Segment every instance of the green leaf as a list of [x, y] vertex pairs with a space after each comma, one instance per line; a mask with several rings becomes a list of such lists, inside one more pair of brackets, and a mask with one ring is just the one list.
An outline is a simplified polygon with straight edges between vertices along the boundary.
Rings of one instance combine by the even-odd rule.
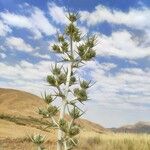
[[86, 46], [90, 48], [93, 48], [95, 45], [96, 41], [96, 37], [94, 35], [93, 37], [89, 37], [86, 42]]
[[30, 136], [30, 138], [32, 141], [34, 143], [38, 145], [40, 145], [44, 143], [45, 139], [46, 138], [39, 134], [36, 135], [34, 134]]
[[46, 95], [46, 94], [45, 92], [44, 101], [48, 104], [52, 102], [53, 102], [53, 97], [50, 95]]
[[76, 119], [80, 117], [81, 115], [80, 114], [80, 110], [79, 109], [74, 107], [69, 114], [70, 114], [70, 116], [74, 119]]
[[63, 52], [68, 52], [68, 46], [69, 46], [67, 42], [62, 42], [62, 46], [61, 47]]
[[59, 110], [58, 107], [50, 105], [49, 105], [47, 109], [49, 116], [51, 116], [51, 117], [56, 115], [57, 114]]
[[62, 53], [60, 47], [58, 45], [54, 44], [52, 47], [53, 51], [57, 53]]
[[58, 75], [61, 73], [61, 67], [58, 67], [56, 63], [54, 67], [52, 67], [52, 73], [57, 76]]
[[75, 90], [74, 88], [74, 94], [80, 102], [86, 101], [88, 99], [87, 94], [85, 89], [80, 89], [76, 88]]
[[84, 81], [84, 80], [80, 82], [80, 86], [82, 89], [86, 89], [90, 87], [90, 82]]
[[84, 44], [81, 45], [77, 47], [77, 48], [79, 56], [82, 57], [84, 54], [86, 49]]
[[73, 75], [70, 79], [70, 85], [73, 85], [76, 81], [76, 79]]
[[96, 52], [94, 50], [90, 50], [82, 57], [81, 57], [84, 61], [88, 61], [95, 57], [96, 56]]
[[66, 120], [62, 119], [60, 119], [59, 124], [60, 129], [64, 132], [67, 133], [68, 129], [68, 124]]
[[67, 76], [66, 78], [66, 74], [62, 73], [58, 76], [57, 81], [59, 86], [60, 85], [64, 83], [65, 84]]
[[79, 134], [80, 130], [78, 126], [76, 125], [75, 125], [71, 127], [69, 131], [69, 136], [72, 137], [78, 134]]
[[39, 108], [39, 114], [43, 116], [44, 117], [49, 117], [49, 113], [47, 109], [43, 108], [41, 108], [43, 109]]
[[77, 20], [79, 17], [78, 13], [69, 13], [68, 19], [73, 23], [73, 22], [77, 21]]
[[58, 41], [60, 42], [64, 42], [64, 40], [65, 40], [63, 35], [58, 35]]
[[75, 43], [75, 41], [78, 42], [80, 41], [80, 37], [81, 35], [80, 30], [76, 27], [75, 26], [73, 23], [71, 23], [66, 27], [65, 31], [66, 35], [70, 36]]
[[47, 77], [47, 82], [52, 86], [56, 86], [56, 81], [54, 77], [55, 76], [49, 75]]

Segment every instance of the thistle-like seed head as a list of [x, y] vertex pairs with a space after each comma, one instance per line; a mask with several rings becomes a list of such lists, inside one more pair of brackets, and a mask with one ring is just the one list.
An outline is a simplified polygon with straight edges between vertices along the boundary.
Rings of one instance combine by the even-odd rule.
[[75, 90], [74, 88], [74, 94], [80, 102], [86, 101], [88, 99], [87, 94], [85, 89], [80, 89], [76, 88]]
[[59, 126], [62, 131], [66, 133], [67, 133], [68, 129], [68, 124], [66, 120], [62, 119], [60, 119], [59, 122]]
[[78, 134], [79, 134], [80, 130], [78, 126], [76, 125], [75, 125], [71, 127], [69, 131], [69, 136], [72, 137]]
[[45, 93], [44, 101], [48, 104], [52, 102], [53, 101], [53, 97], [50, 95], [46, 95]]
[[69, 13], [68, 19], [73, 23], [73, 22], [77, 21], [77, 20], [79, 17], [78, 13]]
[[69, 114], [70, 114], [70, 116], [74, 119], [76, 119], [80, 117], [81, 115], [79, 109], [78, 109], [74, 107]]
[[32, 136], [31, 134], [30, 140], [31, 138], [32, 142], [36, 144], [36, 145], [40, 145], [44, 143], [45, 139], [46, 138], [39, 134], [33, 134]]

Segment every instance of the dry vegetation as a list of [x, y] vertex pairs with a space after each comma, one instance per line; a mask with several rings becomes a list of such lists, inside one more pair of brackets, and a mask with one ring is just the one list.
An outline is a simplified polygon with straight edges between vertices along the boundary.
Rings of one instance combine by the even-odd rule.
[[[80, 135], [80, 141], [79, 146], [74, 149], [77, 150], [150, 150], [150, 135], [143, 134], [112, 134], [114, 133], [106, 134], [102, 134], [91, 132], [82, 132]], [[36, 148], [29, 140], [28, 138], [19, 138], [15, 139], [6, 139], [0, 140], [1, 149], [4, 150], [28, 150], [35, 150]], [[45, 147], [47, 147], [47, 150], [55, 150], [55, 144], [53, 141], [49, 140], [45, 143]]]
[[83, 139], [81, 136], [81, 142], [79, 147], [78, 150], [150, 150], [150, 135], [145, 134], [141, 135], [143, 134], [116, 134], [110, 133], [112, 134], [102, 134], [98, 135], [96, 134], [92, 135], [92, 134], [86, 136], [85, 135]]

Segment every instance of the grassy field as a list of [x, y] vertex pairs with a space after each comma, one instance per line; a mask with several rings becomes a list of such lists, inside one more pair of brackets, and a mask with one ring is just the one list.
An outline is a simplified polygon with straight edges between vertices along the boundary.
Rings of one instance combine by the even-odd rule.
[[[107, 134], [101, 134], [90, 132], [82, 132], [79, 137], [80, 139], [80, 141], [79, 146], [74, 149], [75, 150], [150, 150], [150, 135], [144, 134], [115, 134], [111, 133]], [[28, 150], [36, 150], [36, 147], [30, 142], [28, 138], [19, 138], [17, 139], [1, 139], [0, 142], [0, 150]], [[47, 142], [46, 140], [45, 146], [47, 149], [48, 150], [54, 150], [56, 149], [54, 141], [48, 140]]]
[[79, 150], [150, 150], [150, 135], [144, 134], [116, 134], [110, 133], [112, 134], [90, 135], [83, 135], [85, 136], [80, 138], [82, 139], [81, 141]]

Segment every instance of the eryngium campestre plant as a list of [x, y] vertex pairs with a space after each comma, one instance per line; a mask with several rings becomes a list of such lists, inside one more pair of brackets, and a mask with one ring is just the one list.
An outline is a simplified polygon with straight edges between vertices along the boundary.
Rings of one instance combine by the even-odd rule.
[[[79, 19], [79, 15], [76, 13], [69, 13], [67, 17], [69, 21], [65, 28], [63, 33], [57, 33], [57, 39], [56, 43], [52, 45], [52, 51], [57, 54], [61, 55], [61, 60], [55, 64], [51, 66], [51, 73], [46, 77], [47, 84], [55, 90], [47, 95], [46, 91], [43, 97], [45, 104], [46, 102], [47, 107], [43, 108], [39, 108], [39, 114], [44, 118], [50, 118], [50, 127], [54, 127], [58, 130], [57, 141], [57, 150], [70, 150], [77, 145], [78, 141], [76, 136], [80, 131], [80, 127], [74, 121], [83, 115], [84, 111], [77, 106], [77, 102], [83, 103], [88, 100], [88, 96], [87, 89], [91, 86], [91, 82], [77, 78], [76, 71], [88, 61], [92, 60], [96, 55], [94, 47], [96, 43], [96, 36], [88, 36], [87, 38], [83, 36], [80, 30], [77, 26], [77, 20]], [[53, 102], [56, 100], [62, 101], [60, 106], [55, 106]], [[70, 119], [66, 119], [65, 114], [70, 115]]]

